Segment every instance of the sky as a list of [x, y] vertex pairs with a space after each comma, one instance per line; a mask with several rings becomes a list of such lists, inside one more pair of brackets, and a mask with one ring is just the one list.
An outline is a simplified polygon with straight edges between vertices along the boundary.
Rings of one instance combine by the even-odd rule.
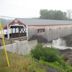
[[72, 0], [0, 0], [0, 16], [4, 16], [13, 17], [17, 17], [30, 18], [39, 17], [40, 15], [40, 11], [41, 9], [45, 9], [52, 10], [50, 9], [57, 10], [62, 10], [63, 11], [72, 10]]

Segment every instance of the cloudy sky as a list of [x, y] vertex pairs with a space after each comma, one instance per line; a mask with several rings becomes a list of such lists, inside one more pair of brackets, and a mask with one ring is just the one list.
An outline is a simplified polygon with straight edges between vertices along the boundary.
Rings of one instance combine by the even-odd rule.
[[49, 9], [58, 10], [67, 11], [68, 10], [72, 10], [72, 0], [0, 0], [0, 16], [4, 16], [17, 17], [31, 18], [34, 17], [39, 17], [39, 13], [40, 9], [46, 9], [51, 10]]

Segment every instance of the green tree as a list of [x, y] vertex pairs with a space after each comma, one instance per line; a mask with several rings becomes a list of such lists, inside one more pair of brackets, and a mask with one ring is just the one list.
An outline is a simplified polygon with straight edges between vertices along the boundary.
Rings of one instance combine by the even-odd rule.
[[66, 20], [67, 19], [67, 15], [66, 12], [63, 12], [59, 10], [49, 10], [43, 9], [45, 10], [40, 10], [40, 18], [43, 19], [51, 19], [62, 20]]

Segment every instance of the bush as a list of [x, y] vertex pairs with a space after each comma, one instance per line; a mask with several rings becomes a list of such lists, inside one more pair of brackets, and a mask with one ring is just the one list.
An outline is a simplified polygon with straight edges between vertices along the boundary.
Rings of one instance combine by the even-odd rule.
[[42, 60], [50, 62], [58, 61], [59, 59], [59, 51], [57, 49], [51, 48], [45, 48], [41, 45], [43, 44], [39, 44], [31, 51], [32, 57], [38, 60], [42, 59]]
[[44, 51], [43, 53], [44, 49], [43, 49], [41, 44], [38, 44], [31, 52], [32, 55], [35, 59], [40, 60], [41, 56], [42, 58], [44, 54], [43, 55]]
[[45, 48], [45, 61], [54, 62], [54, 61], [58, 61], [60, 59], [59, 56], [59, 51], [57, 49], [53, 48]]

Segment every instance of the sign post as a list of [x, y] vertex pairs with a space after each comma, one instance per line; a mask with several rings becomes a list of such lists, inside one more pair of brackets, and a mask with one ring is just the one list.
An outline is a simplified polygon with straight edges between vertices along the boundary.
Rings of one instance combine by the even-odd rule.
[[5, 54], [8, 67], [10, 67], [10, 65], [7, 52], [6, 49], [5, 43], [4, 36], [3, 28], [1, 24], [2, 24], [0, 20], [0, 28], [2, 37], [2, 41]]

